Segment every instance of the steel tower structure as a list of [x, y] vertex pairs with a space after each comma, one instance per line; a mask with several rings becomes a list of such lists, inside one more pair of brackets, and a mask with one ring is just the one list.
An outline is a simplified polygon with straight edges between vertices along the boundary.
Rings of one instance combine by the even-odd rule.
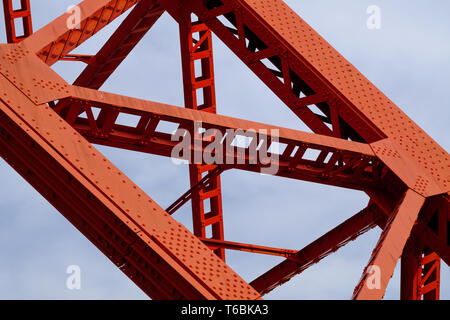
[[[401, 299], [439, 299], [440, 260], [450, 263], [450, 226], [449, 213], [450, 161], [448, 153], [442, 148], [281, 0], [84, 0], [78, 6], [80, 15], [75, 27], [69, 25], [70, 13], [66, 13], [33, 34], [29, 0], [20, 0], [20, 7], [14, 8], [12, 0], [3, 0], [8, 44], [0, 44], [0, 154], [11, 166], [150, 297], [156, 299], [257, 299], [376, 226], [382, 229], [380, 238], [353, 294], [353, 299], [382, 299], [397, 262], [401, 259]], [[205, 140], [196, 145], [195, 122], [202, 121], [202, 127], [223, 134], [229, 129], [271, 129], [276, 127], [216, 114], [212, 44], [211, 33], [222, 40], [228, 48], [276, 94], [314, 133], [279, 128], [279, 142], [285, 146], [278, 159], [278, 176], [364, 191], [371, 199], [366, 208], [299, 251], [294, 251], [226, 241], [224, 236], [220, 176], [223, 170], [259, 171], [265, 165], [262, 160], [255, 164], [216, 165], [190, 164], [191, 189], [165, 211], [94, 148], [91, 143], [166, 156], [170, 156], [175, 143], [169, 133], [158, 131], [158, 124], [165, 120], [192, 133], [191, 151], [208, 153]], [[183, 108], [102, 92], [100, 88], [159, 18], [166, 11], [179, 23], [185, 104]], [[285, 260], [250, 283], [246, 282], [225, 263], [225, 249], [229, 249], [284, 256]], [[72, 50], [124, 13], [128, 15], [98, 53], [92, 56], [71, 54]], [[88, 65], [71, 86], [49, 67], [60, 60], [84, 61]], [[172, 218], [171, 214], [188, 201], [192, 201], [194, 233]], [[127, 126], [116, 122], [121, 113], [140, 117], [136, 126]], [[379, 267], [380, 287], [372, 288], [366, 282], [373, 274], [374, 266]], [[273, 136], [257, 134], [251, 143], [271, 145]], [[318, 156], [313, 160], [303, 157], [308, 150], [317, 150]], [[207, 238], [206, 228], [211, 228], [212, 237]], [[318, 115], [311, 106], [317, 107], [322, 113]]]

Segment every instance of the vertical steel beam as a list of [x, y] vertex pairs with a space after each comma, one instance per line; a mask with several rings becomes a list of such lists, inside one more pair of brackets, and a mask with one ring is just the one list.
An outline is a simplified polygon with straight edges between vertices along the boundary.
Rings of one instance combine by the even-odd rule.
[[[200, 21], [194, 21], [189, 11], [184, 9], [182, 13], [180, 24], [180, 36], [183, 76], [185, 107], [196, 110], [200, 110], [212, 113], [216, 113], [216, 108], [212, 43], [212, 34], [208, 27]], [[199, 237], [220, 240], [224, 240], [224, 231], [221, 192], [220, 176], [218, 175], [211, 179], [209, 190], [201, 189], [194, 191], [191, 199], [194, 234]], [[203, 176], [212, 170], [217, 166], [212, 166], [197, 164], [191, 164], [189, 169], [190, 173], [190, 181], [191, 187], [195, 186], [202, 180]], [[221, 259], [225, 260], [225, 252], [223, 248], [218, 248], [214, 251]], [[193, 138], [197, 140], [199, 132], [193, 132]]]
[[[4, 11], [5, 19], [5, 24], [7, 36], [7, 43], [17, 43], [21, 41], [25, 38], [31, 35], [33, 31], [32, 28], [31, 11], [30, 4], [30, 0], [20, 0], [20, 7], [14, 9], [13, 0], [3, 0]], [[17, 27], [22, 26], [22, 32], [18, 33]], [[18, 21], [22, 23], [17, 25], [16, 22]]]
[[439, 256], [434, 252], [427, 248], [425, 248], [422, 256], [420, 260], [419, 285], [419, 294], [422, 296], [423, 300], [440, 300], [440, 264], [441, 260]]
[[401, 267], [401, 300], [439, 300], [440, 296], [440, 258], [436, 253], [431, 251], [428, 247], [422, 246], [415, 236], [409, 239], [402, 254]]
[[401, 260], [401, 285], [400, 300], [420, 300], [418, 292], [419, 287], [418, 280], [419, 262], [421, 255], [419, 248], [417, 246], [417, 241], [415, 237], [410, 237], [410, 238], [404, 248]]

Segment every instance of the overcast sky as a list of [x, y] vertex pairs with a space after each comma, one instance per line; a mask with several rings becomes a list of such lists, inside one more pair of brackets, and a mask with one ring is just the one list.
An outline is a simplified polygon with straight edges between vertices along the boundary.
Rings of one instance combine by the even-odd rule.
[[[448, 122], [450, 115], [449, 79], [450, 69], [450, 2], [446, 0], [420, 1], [393, 0], [377, 1], [353, 0], [285, 0], [289, 5], [439, 143], [448, 151], [450, 144]], [[147, 299], [142, 292], [14, 171], [0, 159], [0, 299]], [[301, 248], [365, 207], [369, 198], [363, 193], [338, 188], [238, 171], [223, 173], [222, 181], [226, 240], [293, 249]], [[183, 98], [177, 25], [169, 15], [164, 15], [101, 90], [182, 106]], [[218, 113], [301, 130], [307, 129], [216, 37], [214, 42], [216, 83]], [[380, 230], [373, 230], [266, 296], [271, 299], [349, 299], [380, 234]], [[186, 166], [174, 166], [170, 159], [104, 147], [97, 148], [164, 208], [188, 189], [188, 171]], [[275, 257], [227, 251], [227, 262], [245, 279], [250, 281], [282, 260]], [[77, 3], [72, 0], [31, 0], [34, 30], [38, 29], [65, 11], [68, 6]], [[75, 52], [94, 55], [122, 19], [121, 17]], [[82, 63], [60, 62], [53, 68], [71, 83], [84, 67]], [[66, 285], [66, 267], [77, 264], [81, 269], [81, 290], [67, 290]], [[381, 30], [369, 30], [366, 25], [368, 5], [378, 5], [381, 10]], [[450, 274], [447, 266], [442, 264], [441, 295], [444, 300], [450, 298]], [[387, 299], [399, 299], [399, 274], [398, 267], [385, 295]], [[174, 217], [190, 228], [190, 206], [186, 205]], [[6, 42], [3, 22], [0, 27], [0, 42]]]

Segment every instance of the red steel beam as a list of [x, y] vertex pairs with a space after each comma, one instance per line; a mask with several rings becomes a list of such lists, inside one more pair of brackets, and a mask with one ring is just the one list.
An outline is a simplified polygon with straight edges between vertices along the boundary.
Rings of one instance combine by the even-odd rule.
[[450, 263], [450, 244], [448, 230], [450, 224], [449, 195], [428, 198], [421, 212], [417, 223], [410, 238], [407, 243], [402, 255], [401, 266], [401, 299], [406, 300], [438, 300], [440, 293], [440, 269], [441, 259], [448, 264]]
[[170, 205], [166, 210], [168, 214], [172, 215], [181, 207], [190, 200], [192, 199], [194, 193], [200, 190], [207, 191], [213, 182], [216, 176], [222, 173], [223, 167], [217, 166], [210, 171], [197, 183]]
[[377, 226], [377, 224], [382, 224], [383, 219], [383, 215], [376, 205], [372, 204], [324, 235], [297, 252], [291, 259], [287, 259], [282, 262], [254, 280], [250, 284], [262, 295], [266, 294], [320, 261], [332, 253], [335, 252], [349, 242], [354, 240], [360, 235], [368, 231]]
[[83, 62], [87, 64], [92, 60], [94, 56], [90, 55], [71, 54], [68, 54], [66, 55], [59, 60], [64, 61], [71, 61], [71, 62], [75, 61], [79, 62]]
[[422, 254], [420, 249], [417, 245], [417, 238], [411, 236], [406, 244], [402, 254], [401, 261], [401, 283], [400, 290], [401, 288], [400, 297], [401, 300], [421, 300], [421, 296], [419, 293], [420, 286], [419, 283], [419, 272], [422, 273], [422, 270], [420, 270], [420, 259]]
[[[449, 264], [450, 256], [448, 229], [449, 219], [450, 156], [281, 0], [192, 0], [187, 7], [176, 0], [158, 0], [159, 7], [151, 0], [86, 0], [79, 4], [79, 26], [71, 29], [67, 22], [74, 17], [68, 12], [26, 39], [14, 38], [13, 22], [15, 13], [24, 18], [25, 37], [32, 33], [28, 1], [22, 0], [20, 13], [4, 10], [9, 41], [21, 44], [0, 47], [1, 98], [0, 105], [0, 153], [8, 162], [126, 274], [152, 298], [254, 299], [260, 297], [250, 286], [231, 272], [220, 272], [227, 266], [209, 251], [197, 238], [175, 222], [75, 132], [72, 126], [93, 142], [169, 156], [174, 144], [172, 135], [156, 129], [161, 121], [168, 121], [193, 133], [196, 123], [201, 120], [205, 129], [214, 129], [215, 135], [223, 137], [226, 129], [280, 129], [260, 124], [234, 119], [196, 110], [188, 110], [70, 86], [39, 60], [43, 60], [49, 66], [61, 59], [88, 61], [88, 57], [67, 54], [134, 5], [138, 5], [100, 52], [97, 66], [107, 62], [82, 81], [96, 89], [116, 68], [109, 59], [120, 61], [126, 56], [112, 51], [125, 40], [125, 52], [137, 43], [162, 10], [166, 10], [180, 23], [187, 106], [215, 112], [215, 103], [210, 29], [301, 119], [319, 136], [281, 128], [277, 137], [285, 147], [277, 161], [278, 175], [361, 190], [369, 194], [390, 218], [388, 222], [369, 222], [365, 227], [358, 216], [337, 236], [330, 232], [324, 245], [314, 241], [310, 263], [299, 256], [293, 275], [303, 261], [306, 267], [322, 258], [377, 223], [385, 227], [354, 294], [355, 299], [382, 298], [397, 261], [403, 251], [402, 296], [407, 297], [433, 299], [439, 298], [439, 257]], [[366, 285], [372, 265], [380, 267], [381, 287], [374, 289]], [[265, 292], [290, 277], [276, 270], [269, 282], [261, 285], [259, 291]], [[203, 78], [196, 78], [193, 63], [198, 49], [207, 48], [201, 54]], [[122, 124], [117, 121], [120, 114], [131, 114], [140, 118], [136, 126]], [[200, 267], [203, 258], [218, 269], [218, 275], [207, 277]], [[135, 24], [149, 6], [158, 12], [147, 21]], [[197, 251], [181, 250], [173, 237], [181, 237]], [[233, 168], [261, 171], [262, 161], [256, 165], [245, 163]], [[407, 240], [412, 241], [411, 230], [421, 245], [403, 250]], [[271, 144], [272, 136], [256, 135], [253, 141]], [[194, 90], [203, 89], [203, 107], [195, 99]], [[305, 154], [311, 148], [320, 152], [316, 159], [306, 159]], [[193, 29], [201, 27], [198, 43], [190, 38]], [[193, 140], [189, 150], [206, 152], [204, 140], [198, 151]], [[191, 11], [203, 22], [191, 24]], [[387, 210], [393, 199], [399, 199], [397, 208]], [[94, 117], [93, 108], [101, 109], [99, 115]], [[233, 282], [244, 290], [233, 290]], [[127, 30], [139, 38], [127, 37]], [[250, 156], [244, 152], [244, 160], [251, 160]], [[58, 112], [67, 122], [54, 114]], [[407, 189], [403, 198], [398, 195]], [[139, 215], [153, 211], [153, 215]]]
[[[353, 140], [371, 142], [384, 138], [383, 134], [364, 117], [349, 116], [345, 106], [339, 98], [310, 66], [305, 57], [299, 57], [298, 53], [274, 27], [273, 23], [275, 15], [277, 23], [289, 25], [288, 30], [297, 30], [298, 33], [306, 31], [306, 27], [295, 23], [301, 19], [280, 0], [258, 1], [225, 0], [221, 1], [211, 0], [196, 0], [191, 3], [194, 13], [204, 22], [296, 115], [316, 133], [320, 134], [353, 139]], [[177, 20], [179, 9], [177, 1], [167, 0], [160, 0], [161, 5]], [[355, 131], [363, 127], [366, 134], [364, 138]], [[316, 104], [321, 112], [317, 114], [310, 106]], [[265, 17], [258, 11], [262, 6]]]
[[401, 260], [401, 300], [439, 300], [440, 292], [440, 257], [436, 253], [432, 252], [425, 246], [418, 241], [417, 235], [413, 233], [404, 248]]
[[[450, 155], [432, 139], [317, 33], [281, 0], [193, 0], [192, 5], [193, 11], [280, 99], [316, 133], [370, 143], [379, 157], [389, 164], [392, 170], [412, 189], [425, 196], [430, 196], [450, 192]], [[179, 10], [178, 2], [169, 0], [159, 0], [161, 5], [177, 20]], [[310, 103], [314, 103], [323, 115], [316, 114], [306, 107], [303, 98], [315, 96], [324, 97], [324, 101], [318, 103], [312, 97]], [[414, 141], [414, 148], [410, 148], [406, 141]]]
[[442, 196], [428, 198], [418, 222], [417, 227], [417, 231], [421, 236], [423, 242], [427, 247], [431, 248], [450, 266], [450, 195], [446, 194]]
[[418, 292], [422, 300], [440, 300], [440, 270], [441, 260], [439, 256], [434, 252], [427, 248], [425, 248], [419, 261], [419, 270], [418, 274], [419, 278], [418, 281], [419, 288]]
[[158, 299], [256, 299], [260, 296], [242, 279], [183, 226], [172, 218], [99, 152], [61, 119], [46, 105], [36, 105], [7, 79], [1, 74], [0, 79], [0, 125], [1, 129], [0, 150], [1, 156], [9, 163], [113, 262], [149, 296]]
[[210, 239], [200, 238], [202, 242], [212, 249], [216, 249], [218, 248], [249, 252], [261, 254], [280, 256], [286, 257], [295, 261], [297, 259], [295, 255], [298, 252], [295, 250], [284, 249], [248, 244], [240, 243], [236, 242], [224, 241], [214, 239]]
[[[23, 41], [31, 52], [36, 53], [47, 65], [51, 66], [85, 41], [94, 35], [103, 28], [134, 5], [141, 0], [85, 0], [77, 5], [76, 13], [67, 12], [30, 36]], [[72, 28], [67, 21], [74, 21], [79, 18], [79, 25]], [[75, 15], [80, 12], [80, 17]]]
[[[358, 300], [375, 300], [382, 299], [390, 279], [392, 276], [396, 265], [400, 257], [417, 219], [420, 211], [425, 201], [424, 197], [409, 189], [406, 193], [389, 219], [372, 254], [368, 264], [365, 269], [362, 277], [355, 289], [352, 298]], [[374, 276], [374, 287], [370, 282]]]
[[[152, 27], [164, 12], [159, 6], [156, 0], [141, 0], [133, 9], [105, 44], [95, 56], [66, 55], [59, 60], [66, 61], [82, 61], [87, 63], [88, 65], [78, 77], [75, 81], [74, 85], [95, 89], [99, 89], [107, 80]], [[68, 106], [69, 100], [58, 102], [58, 108], [64, 108]]]
[[[74, 86], [73, 102], [68, 110], [64, 112], [65, 120], [92, 142], [116, 147], [168, 156], [177, 156], [172, 153], [173, 147], [179, 143], [173, 138], [173, 133], [158, 132], [157, 127], [160, 122], [169, 122], [179, 128], [189, 128], [201, 118], [203, 128], [213, 129], [225, 136], [226, 130], [249, 132], [252, 128], [255, 132], [267, 131], [267, 137], [259, 136], [257, 140], [270, 140], [273, 130], [277, 130], [276, 139], [286, 146], [277, 159], [273, 159], [273, 165], [279, 165], [279, 170], [275, 174], [281, 176], [361, 190], [381, 187], [382, 176], [386, 174], [383, 164], [374, 157], [371, 148], [366, 144], [291, 130], [199, 111], [180, 108], [102, 92], [95, 91]], [[262, 168], [268, 166], [258, 162], [251, 164], [247, 156], [243, 164], [238, 164], [237, 158], [231, 167], [246, 170], [260, 172]], [[117, 120], [120, 114], [124, 114], [137, 116], [137, 124], [132, 127], [119, 124]], [[94, 107], [101, 110], [97, 118], [82, 118], [80, 110], [90, 110]], [[307, 150], [314, 150], [321, 154], [315, 159], [307, 158]], [[237, 152], [237, 147], [234, 156], [238, 156], [246, 152]], [[203, 144], [203, 153], [207, 153], [205, 149], [208, 144]], [[222, 143], [232, 143], [226, 139]], [[65, 110], [56, 110], [61, 114]]]
[[[212, 31], [298, 116], [316, 133], [360, 141], [369, 142], [375, 153], [405, 185], [424, 197], [448, 193], [450, 189], [450, 158], [447, 152], [435, 142], [318, 34], [298, 16], [281, 0], [260, 1], [256, 0], [195, 0], [192, 5], [193, 11], [199, 18], [206, 22]], [[171, 1], [159, 0], [164, 8], [177, 20], [177, 6]], [[434, 249], [441, 242], [443, 252], [448, 247], [439, 240], [434, 238]], [[322, 114], [314, 114], [308, 106], [313, 103]], [[440, 223], [439, 229], [447, 228]]]
[[427, 246], [429, 246], [434, 252], [438, 253], [441, 259], [446, 262], [447, 265], [450, 265], [450, 246], [448, 242], [449, 241], [441, 241], [431, 229], [425, 226], [421, 226], [423, 227], [422, 231], [420, 235], [421, 239], [423, 239]]
[[[5, 20], [5, 25], [8, 43], [17, 43], [29, 36], [33, 33], [32, 24], [31, 13], [30, 0], [22, 0], [18, 1], [8, 0], [3, 0], [3, 5]], [[19, 18], [21, 21], [20, 27], [21, 25], [22, 30], [17, 30], [16, 23], [15, 23]], [[20, 7], [14, 9], [13, 3], [16, 3], [20, 5]]]
[[75, 81], [74, 85], [95, 89], [99, 89], [140, 41], [147, 33], [157, 21], [164, 12], [158, 5], [156, 0], [141, 0], [133, 9], [98, 53], [89, 60], [89, 64]]
[[[205, 112], [216, 113], [216, 102], [215, 93], [212, 36], [211, 32], [205, 24], [200, 21], [193, 21], [191, 13], [187, 8], [188, 4], [186, 3], [179, 22], [179, 27], [183, 80], [185, 107], [194, 110], [201, 110]], [[199, 189], [193, 190], [191, 199], [194, 234], [199, 237], [224, 241], [224, 229], [220, 175], [213, 175], [210, 180], [207, 190]], [[204, 174], [211, 173], [215, 166], [190, 163], [189, 167], [190, 183], [192, 188], [202, 180]], [[218, 247], [214, 251], [221, 259], [225, 260], [225, 249]]]

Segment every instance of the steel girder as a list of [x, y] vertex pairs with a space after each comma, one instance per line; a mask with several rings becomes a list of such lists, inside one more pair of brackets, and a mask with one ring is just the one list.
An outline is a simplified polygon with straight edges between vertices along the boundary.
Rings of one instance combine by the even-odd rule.
[[[212, 34], [208, 27], [200, 21], [194, 21], [190, 11], [186, 7], [179, 18], [179, 28], [183, 75], [185, 107], [196, 110], [201, 110], [205, 112], [216, 113], [216, 107], [212, 39]], [[208, 238], [224, 241], [224, 231], [220, 174], [210, 178], [208, 189], [198, 189], [192, 193], [191, 201], [192, 207], [193, 229], [194, 234], [201, 238]], [[211, 172], [216, 167], [206, 164], [190, 164], [189, 169], [191, 187], [197, 185], [202, 179], [204, 174]], [[215, 253], [225, 261], [225, 249], [216, 247]], [[192, 126], [191, 133], [197, 135]]]
[[440, 293], [440, 276], [441, 258], [435, 253], [430, 251], [428, 247], [423, 244], [417, 243], [417, 239], [411, 238], [406, 244], [402, 255], [401, 268], [401, 299], [406, 300], [438, 300]]
[[[181, 155], [171, 153], [178, 141], [174, 137], [174, 133], [160, 132], [157, 128], [160, 122], [169, 122], [180, 128], [192, 128], [196, 122], [201, 120], [202, 127], [220, 132], [223, 138], [228, 130], [246, 132], [266, 130], [266, 135], [255, 134], [253, 143], [257, 145], [272, 138], [272, 130], [277, 130], [276, 138], [280, 144], [286, 145], [278, 160], [274, 160], [280, 168], [276, 175], [361, 190], [377, 189], [382, 183], [382, 179], [391, 175], [382, 162], [378, 160], [369, 145], [361, 143], [307, 133], [229, 117], [152, 102], [77, 87], [73, 87], [73, 93], [69, 107], [61, 110], [56, 105], [55, 110], [72, 126], [92, 142], [115, 147], [172, 157]], [[260, 162], [250, 162], [247, 149], [239, 153], [237, 145], [231, 156], [236, 159], [233, 164], [224, 164], [229, 167], [258, 172], [266, 165]], [[134, 115], [139, 118], [134, 127], [116, 123], [120, 114]], [[192, 138], [190, 156], [194, 155], [195, 148], [201, 148], [203, 153], [212, 152], [207, 150], [209, 141], [196, 144]], [[316, 159], [309, 159], [304, 157], [308, 149], [320, 151]], [[223, 150], [232, 149], [228, 145], [234, 140], [226, 139], [220, 144]], [[98, 115], [96, 119], [93, 115], [93, 108], [97, 109]], [[241, 162], [240, 157], [244, 158]]]
[[250, 283], [256, 290], [262, 294], [266, 294], [275, 288], [290, 280], [293, 277], [299, 274], [311, 266], [319, 262], [326, 257], [356, 238], [360, 235], [374, 228], [378, 225], [383, 228], [386, 222], [386, 217], [375, 204], [371, 204], [355, 215], [321, 237], [297, 252], [293, 256], [297, 259], [287, 259], [271, 269]]
[[74, 130], [45, 105], [36, 105], [29, 100], [3, 76], [1, 78], [2, 102], [0, 106], [2, 156], [10, 164], [115, 264], [147, 294], [154, 299], [257, 299], [258, 294], [217, 257], [199, 240], [170, 216]]
[[[68, 29], [67, 13], [32, 35], [29, 1], [23, 1], [20, 11], [13, 13], [11, 0], [4, 0], [8, 42], [19, 44], [0, 45], [2, 94], [0, 109], [2, 155], [14, 168], [142, 289], [153, 298], [255, 299], [268, 292], [376, 225], [382, 228], [383, 232], [353, 296], [358, 299], [382, 298], [397, 261], [402, 256], [402, 299], [439, 299], [439, 279], [440, 259], [450, 263], [449, 232], [449, 196], [450, 166], [449, 155], [286, 5], [280, 0], [196, 0], [187, 2], [172, 0], [85, 0], [80, 4], [81, 18], [78, 28]], [[277, 139], [286, 146], [279, 155], [277, 175], [365, 191], [373, 199], [367, 208], [298, 252], [224, 241], [222, 228], [212, 239], [205, 239], [202, 232], [195, 232], [199, 239], [175, 221], [96, 151], [80, 135], [95, 143], [169, 156], [174, 146], [172, 134], [156, 129], [161, 121], [169, 121], [193, 134], [196, 122], [202, 121], [202, 127], [223, 134], [228, 129], [278, 129]], [[203, 88], [205, 110], [189, 110], [97, 91], [165, 10], [180, 24], [186, 108], [203, 109], [195, 100], [194, 89]], [[211, 38], [211, 30], [316, 134], [310, 134], [213, 114], [215, 107]], [[287, 256], [286, 260], [248, 285], [211, 252], [208, 247], [223, 256], [224, 248]], [[131, 7], [132, 11], [96, 56], [69, 55], [71, 51]], [[72, 87], [47, 67], [59, 60], [83, 61], [89, 64]], [[245, 163], [222, 167], [259, 172], [264, 163], [247, 163], [251, 156], [244, 150], [230, 155], [235, 161], [242, 157]], [[205, 186], [199, 176], [188, 193], [192, 199], [212, 185], [220, 196], [218, 175], [210, 178]], [[366, 283], [373, 265], [381, 268], [381, 288], [370, 290]], [[122, 113], [139, 116], [138, 124], [134, 127], [117, 123], [117, 117]], [[15, 17], [24, 17], [25, 36], [18, 38], [13, 27]], [[201, 47], [202, 77], [196, 77], [192, 63]], [[195, 137], [188, 146], [191, 151], [207, 153], [206, 140], [197, 145]], [[273, 136], [269, 135], [252, 135], [252, 142], [271, 144]], [[318, 150], [318, 157], [312, 160], [303, 156], [308, 149]], [[195, 41], [189, 36], [201, 26], [200, 37]], [[204, 170], [214, 172], [216, 166], [206, 166]], [[191, 14], [199, 20], [192, 25]], [[322, 114], [314, 113], [313, 104]], [[217, 213], [221, 224], [221, 208]]]
[[73, 84], [94, 89], [99, 89], [110, 76], [157, 21], [164, 11], [155, 1], [151, 0], [141, 1], [137, 4], [119, 27], [98, 53], [87, 61], [87, 66]]
[[[33, 31], [32, 26], [30, 0], [20, 0], [20, 2], [16, 1], [20, 6], [17, 8], [14, 7], [13, 1], [3, 1], [4, 12], [5, 20], [5, 24], [7, 35], [7, 39], [8, 43], [17, 43], [21, 41], [32, 34]], [[17, 25], [16, 20], [21, 20]]]

